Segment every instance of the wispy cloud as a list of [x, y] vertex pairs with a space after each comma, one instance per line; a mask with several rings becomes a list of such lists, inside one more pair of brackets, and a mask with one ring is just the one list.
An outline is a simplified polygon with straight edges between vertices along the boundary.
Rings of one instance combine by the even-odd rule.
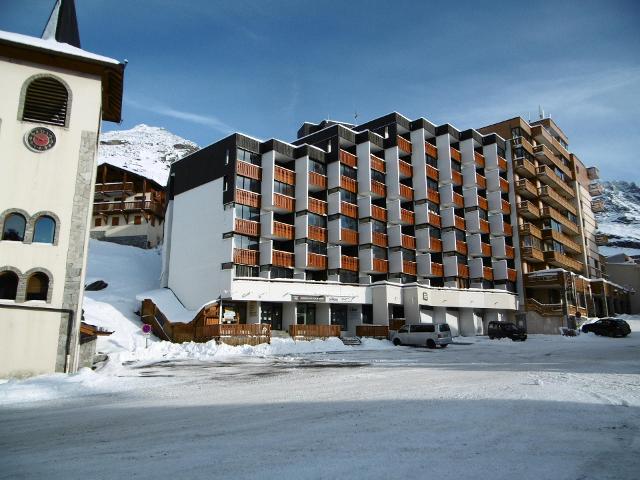
[[150, 102], [142, 102], [126, 98], [124, 103], [128, 106], [141, 110], [172, 118], [202, 125], [209, 127], [223, 134], [230, 134], [236, 130], [216, 117], [211, 115], [205, 115], [179, 110], [163, 104]]

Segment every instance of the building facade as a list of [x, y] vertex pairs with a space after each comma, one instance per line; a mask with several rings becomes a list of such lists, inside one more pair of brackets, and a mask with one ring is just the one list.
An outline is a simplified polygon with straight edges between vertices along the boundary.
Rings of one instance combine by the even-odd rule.
[[91, 238], [144, 248], [154, 248], [162, 242], [165, 204], [165, 189], [156, 182], [128, 170], [105, 163], [99, 165], [96, 179], [95, 192], [91, 225]]
[[2, 174], [0, 178], [0, 360], [0, 377], [74, 371], [78, 365], [82, 298], [95, 170], [95, 160], [101, 120], [120, 121], [124, 65], [115, 60], [85, 52], [80, 47], [73, 2], [57, 2], [43, 39], [0, 31], [0, 87], [3, 97], [0, 107], [0, 151], [2, 155]]
[[242, 323], [270, 323], [275, 330], [297, 323], [337, 324], [350, 333], [361, 323], [388, 324], [391, 318], [403, 318], [410, 322], [448, 322], [456, 334], [473, 335], [483, 332], [487, 321], [513, 319], [518, 306], [519, 265], [518, 232], [512, 229], [516, 216], [509, 145], [496, 134], [482, 135], [473, 130], [459, 131], [450, 125], [437, 126], [424, 119], [410, 120], [396, 112], [358, 126], [335, 122], [303, 125], [295, 142], [262, 141], [236, 133], [172, 164], [163, 249], [163, 285], [169, 287], [186, 307], [193, 310], [218, 299], [237, 312]]

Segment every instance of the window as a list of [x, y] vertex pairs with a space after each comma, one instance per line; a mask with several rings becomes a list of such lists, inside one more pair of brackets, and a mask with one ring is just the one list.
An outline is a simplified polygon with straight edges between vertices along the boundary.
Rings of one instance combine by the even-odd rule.
[[12, 213], [6, 217], [3, 230], [2, 240], [19, 241], [23, 241], [25, 232], [26, 224], [26, 220], [24, 216], [18, 213]]
[[235, 277], [259, 277], [259, 267], [255, 266], [241, 265], [235, 264]]
[[24, 105], [22, 113], [22, 120], [61, 126], [65, 126], [67, 122], [68, 106], [68, 92], [65, 86], [59, 81], [51, 77], [43, 77], [33, 80], [27, 87], [24, 100]]
[[99, 218], [95, 218], [94, 222], [94, 226], [97, 227], [101, 226], [102, 224], [102, 219], [98, 217]]
[[309, 160], [308, 168], [309, 172], [314, 172], [319, 174], [326, 175], [326, 165], [323, 163], [313, 160]]
[[416, 260], [416, 254], [415, 250], [403, 249], [402, 248], [403, 260], [408, 261], [415, 262]]
[[435, 325], [431, 324], [416, 324], [411, 326], [411, 332], [422, 333], [434, 333], [435, 331]]
[[452, 171], [462, 172], [461, 171], [461, 165], [458, 161], [454, 160], [453, 159], [451, 163]]
[[429, 234], [431, 238], [441, 239], [441, 231], [439, 228], [431, 226], [430, 228], [429, 226]]
[[320, 242], [309, 240], [307, 242], [308, 248], [308, 252], [323, 255], [327, 255], [327, 244]]
[[259, 250], [259, 243], [257, 238], [236, 234], [234, 237], [235, 248], [253, 250]]
[[347, 283], [359, 283], [358, 272], [349, 271], [343, 270], [341, 270], [339, 274], [339, 278], [340, 282]]
[[116, 216], [111, 218], [111, 225], [114, 226], [118, 226], [119, 224], [119, 217]]
[[41, 272], [36, 272], [30, 276], [27, 283], [26, 296], [26, 301], [33, 300], [41, 300], [46, 301], [49, 287], [49, 279], [47, 275]]
[[340, 193], [340, 197], [341, 201], [342, 201], [353, 204], [357, 204], [357, 194], [341, 188]]
[[229, 188], [229, 184], [228, 177], [225, 175], [223, 178], [223, 192], [227, 192]]
[[428, 189], [438, 192], [439, 186], [438, 181], [432, 179], [428, 177], [427, 178], [427, 185]]
[[352, 179], [357, 180], [357, 174], [356, 170], [342, 163], [340, 165], [340, 174]]
[[252, 221], [256, 221], [256, 222], [260, 221], [260, 209], [258, 208], [240, 204], [235, 204], [235, 212], [236, 218]]
[[308, 222], [310, 226], [314, 226], [324, 228], [328, 227], [327, 226], [327, 219], [325, 216], [317, 215], [318, 214], [309, 213], [308, 216]]
[[376, 181], [381, 183], [385, 183], [385, 174], [376, 170], [371, 169], [371, 177], [373, 181]]
[[386, 260], [387, 258], [387, 249], [385, 248], [380, 247], [376, 246], [372, 246], [372, 253], [374, 258], [378, 259], [382, 259]]
[[426, 161], [427, 165], [437, 168], [437, 159], [427, 154], [426, 157]]
[[270, 270], [270, 278], [275, 279], [289, 279], [293, 278], [293, 269], [272, 266]]
[[49, 216], [41, 216], [36, 220], [34, 229], [33, 240], [34, 243], [47, 243], [54, 244], [55, 230], [56, 225], [54, 219]]
[[142, 218], [140, 215], [136, 215], [135, 217], [134, 215], [134, 223], [135, 225], [139, 225], [143, 222], [141, 222]]
[[18, 284], [19, 279], [17, 274], [11, 271], [0, 272], [0, 299], [10, 300], [14, 300], [16, 299]]
[[291, 197], [295, 197], [295, 191], [294, 186], [278, 181], [274, 181], [274, 192], [277, 193]]
[[349, 217], [343, 215], [343, 216], [340, 217], [340, 224], [341, 228], [348, 229], [356, 231], [358, 231], [358, 222], [356, 219]]
[[261, 155], [242, 149], [238, 148], [236, 152], [237, 160], [243, 161], [254, 165], [261, 166]]
[[503, 157], [505, 157], [505, 150], [502, 148], [498, 146], [497, 147], [497, 152], [498, 156]]
[[385, 235], [387, 230], [386, 227], [386, 223], [376, 220], [372, 219], [371, 221], [372, 227], [372, 231], [374, 232], [381, 233], [385, 233]]
[[427, 204], [430, 212], [432, 212], [436, 214], [440, 214], [440, 205], [430, 201], [427, 201]]
[[[252, 179], [248, 177], [236, 176], [236, 188], [245, 190], [250, 191], [256, 193], [260, 193], [260, 184], [258, 180]], [[279, 181], [274, 183], [280, 183]]]

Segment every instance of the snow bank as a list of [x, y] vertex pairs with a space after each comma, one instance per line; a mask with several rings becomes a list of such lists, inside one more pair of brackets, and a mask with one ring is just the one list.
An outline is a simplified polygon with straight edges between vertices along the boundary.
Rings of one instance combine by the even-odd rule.
[[181, 322], [184, 323], [188, 323], [192, 321], [198, 313], [200, 309], [196, 310], [192, 310], [186, 309], [171, 290], [166, 288], [161, 288], [143, 292], [136, 295], [136, 299], [140, 302], [146, 299], [151, 299], [154, 303], [169, 320], [173, 323]]

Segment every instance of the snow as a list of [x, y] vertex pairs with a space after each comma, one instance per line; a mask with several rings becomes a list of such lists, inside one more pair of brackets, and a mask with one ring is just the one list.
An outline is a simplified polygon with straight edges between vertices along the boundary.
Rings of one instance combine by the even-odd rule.
[[89, 52], [65, 43], [58, 42], [53, 39], [44, 39], [0, 30], [0, 40], [5, 40], [11, 42], [56, 52], [85, 59], [98, 61], [103, 63], [116, 64], [122, 63], [117, 60]]
[[604, 189], [603, 195], [599, 197], [605, 201], [605, 210], [595, 215], [599, 231], [609, 236], [609, 243], [607, 247], [600, 247], [600, 251], [606, 256], [624, 252], [630, 255], [640, 253], [640, 189], [634, 182], [619, 181], [601, 182]]

